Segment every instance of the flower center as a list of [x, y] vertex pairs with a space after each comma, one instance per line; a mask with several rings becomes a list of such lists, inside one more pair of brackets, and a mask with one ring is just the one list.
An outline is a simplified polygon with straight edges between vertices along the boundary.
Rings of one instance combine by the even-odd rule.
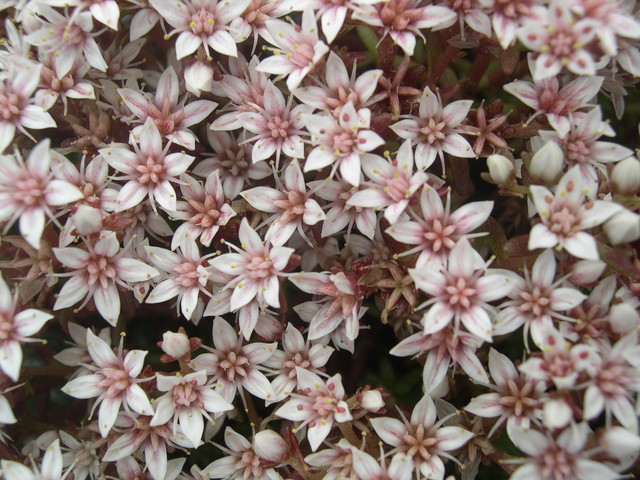
[[43, 200], [44, 192], [43, 193], [44, 187], [40, 179], [34, 178], [25, 178], [16, 182], [16, 194], [23, 205], [34, 205], [39, 203]]
[[188, 407], [194, 402], [199, 401], [199, 396], [197, 388], [197, 383], [194, 379], [192, 381], [180, 384], [175, 386], [172, 390], [172, 396], [175, 404], [183, 406]]
[[180, 286], [187, 288], [191, 288], [198, 284], [200, 274], [197, 270], [200, 264], [197, 262], [186, 261], [172, 268], [174, 271], [179, 274], [175, 280]]
[[92, 286], [99, 282], [102, 288], [106, 288], [114, 282], [117, 274], [115, 266], [113, 265], [110, 257], [94, 254], [89, 260], [86, 269], [88, 276], [88, 282], [90, 286]]
[[424, 122], [424, 126], [420, 130], [425, 139], [429, 144], [433, 144], [440, 141], [444, 140], [446, 138], [445, 134], [445, 130], [446, 124], [444, 121], [437, 121], [431, 117], [429, 120]]
[[432, 447], [437, 444], [439, 440], [431, 435], [430, 431], [426, 431], [424, 425], [420, 424], [414, 428], [412, 432], [408, 429], [406, 433], [403, 436], [403, 444], [399, 447], [407, 455], [411, 457], [418, 457], [423, 461], [428, 461], [431, 456], [431, 451]]
[[23, 106], [23, 102], [21, 96], [13, 92], [9, 89], [7, 90], [3, 88], [4, 91], [0, 91], [0, 119], [7, 121], [16, 121], [20, 116]]
[[562, 236], [569, 236], [579, 231], [580, 231], [579, 222], [580, 224], [579, 212], [575, 212], [567, 206], [563, 206], [559, 209], [552, 212], [549, 218], [549, 227], [551, 231]]
[[225, 357], [223, 353], [220, 358], [222, 359], [219, 364], [220, 368], [222, 368], [228, 381], [233, 382], [237, 376], [246, 377], [247, 375], [246, 367], [248, 367], [249, 361], [246, 357], [239, 355], [235, 352], [231, 351]]
[[292, 357], [285, 361], [283, 365], [287, 369], [289, 369], [288, 378], [292, 379], [296, 378], [296, 367], [306, 369], [311, 366], [311, 362], [299, 352]]
[[456, 233], [456, 226], [452, 224], [451, 225], [443, 224], [442, 219], [435, 219], [430, 225], [426, 225], [423, 236], [428, 243], [430, 243], [430, 250], [436, 253], [443, 249], [450, 250], [454, 247], [459, 236]]
[[280, 138], [287, 138], [289, 135], [288, 130], [290, 126], [290, 122], [282, 119], [278, 116], [276, 116], [267, 122], [267, 127], [270, 131], [271, 136], [275, 139]]
[[406, 174], [401, 174], [404, 172], [395, 172], [392, 178], [387, 180], [386, 186], [383, 191], [390, 197], [393, 201], [398, 202], [411, 196], [409, 179]]
[[218, 220], [220, 217], [220, 213], [217, 209], [218, 206], [213, 196], [206, 195], [204, 202], [201, 203], [195, 200], [189, 199], [187, 200], [193, 209], [193, 216], [188, 220], [191, 222], [203, 228], [209, 228], [214, 225], [216, 225]]
[[582, 164], [587, 163], [591, 156], [591, 150], [589, 146], [584, 141], [579, 139], [575, 139], [575, 140], [568, 142], [567, 147], [566, 155], [569, 162], [578, 163]]
[[299, 44], [295, 43], [297, 44], [293, 44], [293, 49], [294, 49], [289, 58], [292, 63], [299, 68], [304, 68], [313, 65], [314, 55], [314, 49], [312, 44], [305, 43]]
[[13, 337], [14, 325], [13, 318], [9, 318], [4, 315], [0, 314], [0, 342], [12, 339]]
[[516, 417], [528, 416], [538, 405], [538, 401], [530, 396], [534, 390], [534, 386], [532, 382], [524, 382], [519, 379], [514, 379], [510, 378], [507, 382], [506, 388], [501, 392], [501, 396], [499, 400], [500, 405], [511, 411]]
[[200, 36], [200, 35], [207, 36], [211, 35], [214, 32], [216, 23], [215, 15], [211, 12], [202, 8], [192, 15], [189, 23], [189, 27], [194, 34]]
[[522, 300], [519, 309], [525, 312], [531, 312], [534, 316], [539, 316], [548, 312], [551, 301], [547, 292], [538, 286], [534, 286], [532, 290], [522, 290], [518, 293]]
[[130, 375], [126, 371], [121, 368], [105, 367], [97, 372], [105, 377], [97, 383], [101, 388], [107, 388], [106, 396], [115, 397], [120, 395], [129, 388], [132, 383]]
[[448, 297], [449, 303], [453, 306], [458, 306], [468, 310], [474, 300], [473, 298], [476, 294], [476, 290], [472, 282], [467, 283], [467, 279], [462, 278], [452, 279], [449, 285], [445, 287], [445, 293]]
[[142, 184], [152, 183], [155, 184], [160, 183], [164, 178], [164, 172], [165, 168], [163, 164], [163, 160], [157, 160], [153, 157], [146, 157], [146, 163], [139, 165], [135, 167], [140, 174], [138, 182]]

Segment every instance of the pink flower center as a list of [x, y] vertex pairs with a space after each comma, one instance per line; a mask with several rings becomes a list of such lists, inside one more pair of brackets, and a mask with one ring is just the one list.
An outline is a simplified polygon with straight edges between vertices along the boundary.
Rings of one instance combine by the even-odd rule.
[[107, 389], [107, 396], [112, 397], [116, 397], [122, 395], [133, 383], [129, 373], [121, 368], [106, 367], [99, 370], [97, 373], [102, 374], [104, 378], [98, 382], [98, 386]]
[[186, 288], [191, 288], [197, 285], [199, 280], [200, 274], [197, 270], [200, 264], [197, 262], [186, 261], [172, 268], [175, 272], [179, 274], [175, 279], [176, 283]]
[[262, 460], [254, 453], [252, 449], [248, 449], [242, 452], [237, 462], [234, 467], [237, 472], [243, 472], [243, 474], [236, 477], [245, 479], [254, 478], [267, 478], [263, 474]]
[[164, 178], [164, 174], [165, 168], [163, 164], [163, 159], [157, 159], [151, 156], [146, 158], [146, 162], [135, 167], [140, 174], [137, 181], [142, 184], [152, 183], [155, 184], [160, 183]]
[[9, 88], [4, 88], [0, 87], [0, 119], [7, 121], [11, 121], [15, 123], [19, 120], [22, 111], [25, 105], [25, 103], [22, 97], [15, 93]]
[[235, 381], [236, 376], [245, 377], [247, 376], [247, 371], [246, 369], [249, 365], [249, 361], [244, 355], [240, 355], [233, 351], [225, 354], [218, 353], [220, 359], [219, 366], [224, 372], [226, 379], [231, 382]]
[[449, 284], [445, 288], [445, 296], [448, 297], [448, 302], [453, 306], [458, 306], [467, 309], [475, 302], [476, 289], [474, 287], [474, 282], [464, 278], [458, 278], [456, 279], [451, 279]]
[[406, 172], [399, 171], [394, 174], [392, 178], [388, 179], [384, 191], [394, 202], [398, 202], [411, 196], [409, 179]]
[[189, 24], [189, 27], [194, 34], [200, 36], [209, 36], [214, 32], [216, 23], [215, 15], [211, 12], [207, 10], [201, 8], [200, 10], [193, 14], [191, 16]]
[[269, 130], [272, 138], [276, 139], [281, 138], [285, 138], [289, 137], [290, 121], [284, 120], [279, 116], [275, 116], [270, 119], [267, 123], [267, 127]]
[[553, 232], [562, 236], [570, 236], [581, 230], [579, 226], [580, 220], [579, 212], [574, 211], [568, 204], [551, 213], [548, 220], [549, 224], [549, 229]]
[[84, 43], [86, 39], [87, 35], [85, 31], [81, 27], [76, 24], [70, 23], [72, 24], [65, 24], [61, 39], [66, 47], [71, 46], [78, 46]]
[[283, 363], [285, 369], [289, 369], [288, 378], [292, 379], [296, 378], [296, 367], [306, 369], [311, 366], [311, 362], [299, 352], [298, 352]]
[[172, 392], [172, 397], [175, 404], [178, 405], [188, 407], [193, 403], [199, 401], [199, 395], [198, 388], [196, 380], [192, 380], [192, 381], [180, 384], [173, 387]]
[[333, 147], [335, 155], [345, 155], [352, 152], [354, 150], [354, 146], [356, 142], [353, 133], [344, 131], [341, 133], [336, 135], [333, 139]]
[[301, 69], [307, 67], [314, 64], [314, 49], [313, 44], [307, 43], [303, 43], [297, 44], [292, 45], [294, 49], [289, 58], [292, 63], [296, 66]]
[[423, 121], [424, 125], [420, 130], [423, 136], [427, 143], [432, 144], [442, 141], [446, 138], [446, 123], [443, 121], [438, 121], [434, 118], [430, 118], [430, 119]]
[[534, 386], [533, 382], [509, 378], [505, 387], [500, 390], [501, 396], [498, 403], [517, 417], [527, 417], [531, 416], [538, 405], [539, 401], [531, 396], [534, 391]]
[[584, 141], [580, 139], [576, 139], [568, 141], [566, 148], [566, 152], [567, 160], [570, 162], [583, 164], [588, 162], [591, 157], [591, 150], [589, 145]]
[[214, 225], [216, 225], [218, 220], [220, 217], [220, 212], [217, 210], [218, 206], [216, 200], [211, 195], [206, 195], [204, 202], [201, 203], [192, 199], [187, 199], [188, 202], [194, 210], [193, 216], [188, 220], [191, 222], [203, 228], [209, 228]]
[[114, 283], [117, 273], [116, 269], [112, 262], [112, 258], [97, 254], [93, 254], [88, 261], [86, 268], [88, 275], [88, 282], [90, 286], [92, 286], [99, 282], [102, 288], [107, 288], [110, 284]]
[[45, 187], [41, 179], [31, 177], [33, 178], [26, 178], [19, 180], [15, 183], [15, 193], [18, 200], [24, 205], [32, 206], [33, 205], [38, 204], [43, 200]]
[[0, 342], [1, 342], [13, 339], [14, 325], [13, 318], [0, 314]]
[[455, 225], [451, 224], [447, 224], [447, 222], [440, 219], [435, 219], [430, 225], [426, 223], [423, 236], [430, 245], [430, 250], [435, 253], [439, 252], [441, 249], [452, 250], [460, 236], [456, 231], [457, 229]]
[[409, 0], [391, 0], [381, 6], [379, 15], [384, 25], [391, 30], [402, 31], [408, 28], [414, 22], [421, 17], [422, 13], [421, 9], [409, 9]]
[[541, 456], [537, 457], [538, 466], [541, 474], [541, 478], [557, 480], [562, 480], [572, 478], [576, 478], [575, 459], [574, 455], [560, 448], [554, 447], [545, 451]]
[[253, 257], [250, 262], [245, 265], [246, 270], [248, 271], [251, 278], [258, 279], [263, 279], [273, 275], [273, 266], [271, 260], [267, 257]]
[[220, 153], [220, 159], [219, 161], [220, 167], [230, 175], [234, 177], [247, 177], [250, 164], [245, 157], [245, 148], [239, 146], [238, 150], [234, 151], [230, 149], [226, 149], [225, 151]]
[[551, 301], [549, 297], [549, 291], [538, 286], [534, 286], [531, 290], [522, 290], [518, 292], [522, 302], [519, 307], [522, 312], [531, 312], [533, 315], [538, 316], [549, 313]]
[[425, 429], [424, 425], [420, 424], [414, 427], [412, 425], [407, 428], [407, 432], [403, 434], [402, 443], [398, 447], [400, 451], [411, 457], [417, 457], [423, 461], [428, 461], [433, 453], [433, 448], [440, 440], [432, 435], [431, 429]]
[[627, 396], [627, 386], [634, 381], [625, 366], [615, 363], [610, 363], [601, 369], [597, 377], [597, 385], [598, 387], [606, 397], [613, 399], [619, 399]]

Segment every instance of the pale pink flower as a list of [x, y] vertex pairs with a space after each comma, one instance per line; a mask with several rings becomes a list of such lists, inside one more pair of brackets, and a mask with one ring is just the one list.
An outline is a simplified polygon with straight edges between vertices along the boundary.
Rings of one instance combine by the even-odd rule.
[[297, 368], [305, 369], [319, 375], [324, 375], [321, 369], [326, 364], [334, 349], [325, 344], [317, 343], [310, 345], [309, 340], [305, 341], [299, 330], [289, 323], [282, 337], [282, 344], [283, 350], [277, 350], [264, 364], [279, 373], [272, 382], [276, 395], [275, 400], [281, 400], [285, 398], [299, 386], [297, 376]]
[[178, 423], [187, 438], [196, 449], [200, 444], [204, 429], [203, 417], [213, 423], [215, 418], [219, 417], [226, 411], [233, 410], [233, 405], [226, 401], [214, 390], [215, 385], [209, 384], [205, 371], [197, 371], [186, 375], [156, 375], [156, 383], [158, 391], [166, 393], [154, 401], [155, 413], [149, 425], [153, 427], [163, 425], [173, 418], [173, 430], [174, 434]]
[[549, 433], [545, 434], [533, 429], [519, 428], [514, 429], [508, 434], [516, 447], [529, 456], [517, 470], [511, 475], [510, 480], [528, 480], [532, 479], [543, 480], [573, 479], [588, 480], [611, 480], [620, 478], [619, 474], [603, 464], [590, 458], [591, 452], [585, 449], [590, 431], [588, 426], [585, 422], [578, 424], [573, 423], [562, 431], [555, 439]]
[[281, 154], [291, 158], [304, 158], [304, 144], [301, 137], [304, 125], [301, 115], [310, 112], [313, 108], [303, 104], [292, 107], [292, 96], [285, 102], [282, 92], [269, 80], [265, 87], [263, 95], [263, 106], [255, 106], [255, 112], [244, 112], [238, 114], [238, 120], [244, 129], [254, 135], [244, 141], [254, 143], [252, 151], [252, 162], [255, 163], [261, 160], [269, 160], [275, 153], [277, 169]]
[[443, 107], [440, 97], [432, 92], [427, 86], [420, 98], [419, 109], [419, 116], [407, 115], [405, 119], [401, 120], [390, 127], [401, 138], [411, 140], [412, 145], [417, 145], [415, 155], [417, 168], [424, 170], [431, 166], [438, 155], [444, 167], [444, 152], [459, 158], [474, 158], [475, 154], [468, 141], [459, 134], [463, 131], [459, 125], [465, 120], [473, 102], [469, 100], [461, 100], [453, 102]]
[[21, 347], [21, 343], [36, 341], [29, 338], [40, 330], [53, 315], [32, 308], [24, 310], [19, 309], [18, 293], [17, 289], [12, 295], [4, 279], [0, 275], [0, 370], [10, 377], [14, 382], [18, 381], [23, 356]]
[[352, 470], [357, 476], [357, 480], [412, 480], [414, 473], [410, 456], [400, 453], [394, 455], [388, 467], [382, 455], [379, 461], [375, 460], [372, 456], [350, 445], [352, 457]]
[[620, 339], [613, 346], [603, 343], [599, 343], [599, 362], [595, 365], [596, 374], [588, 380], [584, 398], [584, 419], [593, 420], [604, 410], [606, 414], [607, 425], [611, 424], [611, 415], [623, 426], [634, 433], [638, 432], [638, 419], [633, 403], [633, 399], [640, 390], [640, 372], [628, 359], [632, 359], [633, 353], [637, 348], [638, 339], [636, 332], [631, 332]]
[[357, 207], [384, 208], [384, 216], [392, 226], [397, 223], [417, 191], [430, 179], [423, 171], [414, 172], [414, 158], [410, 140], [408, 140], [403, 142], [398, 151], [395, 160], [385, 159], [376, 155], [368, 155], [362, 166], [364, 173], [371, 181], [369, 189], [362, 190], [351, 196], [347, 203]]
[[[74, 374], [74, 378], [80, 374], [92, 373], [85, 368], [80, 370], [81, 365], [91, 363], [91, 357], [89, 353], [86, 340], [87, 332], [88, 329], [70, 321], [67, 326], [69, 335], [71, 338], [72, 342], [66, 342], [71, 346], [53, 356], [57, 361], [63, 364], [77, 369]], [[108, 327], [101, 329], [97, 335], [109, 345], [111, 341], [111, 329]]]
[[145, 393], [139, 385], [144, 380], [138, 378], [144, 366], [144, 358], [148, 352], [140, 350], [132, 350], [124, 354], [121, 340], [117, 356], [107, 343], [88, 329], [86, 338], [88, 350], [93, 364], [86, 365], [93, 373], [77, 377], [66, 384], [61, 390], [74, 398], [87, 399], [97, 397], [91, 412], [100, 404], [98, 420], [101, 436], [105, 438], [114, 425], [121, 407], [128, 411], [132, 410], [143, 415], [153, 415], [153, 409]]
[[531, 83], [523, 81], [515, 81], [504, 86], [505, 90], [536, 111], [529, 119], [530, 123], [537, 115], [544, 114], [552, 127], [563, 137], [568, 133], [571, 127], [570, 115], [587, 106], [588, 102], [596, 96], [603, 83], [604, 77], [578, 77], [561, 88], [558, 78], [556, 76]]
[[145, 247], [150, 263], [159, 269], [161, 273], [160, 281], [151, 292], [147, 298], [145, 303], [160, 303], [178, 296], [179, 310], [187, 320], [191, 320], [200, 300], [200, 293], [210, 295], [206, 288], [208, 282], [209, 274], [203, 264], [206, 260], [202, 258], [195, 240], [191, 238], [186, 238], [180, 243], [179, 252], [175, 252], [159, 247], [149, 246]]
[[544, 251], [536, 260], [530, 273], [525, 267], [525, 278], [513, 276], [515, 287], [508, 295], [510, 299], [501, 305], [501, 311], [494, 322], [493, 336], [509, 334], [524, 324], [525, 345], [528, 345], [528, 336], [530, 331], [535, 344], [540, 346], [543, 340], [543, 333], [548, 327], [553, 325], [553, 320], [565, 320], [569, 317], [559, 312], [568, 311], [578, 306], [588, 297], [574, 288], [559, 286], [564, 283], [564, 278], [555, 281], [556, 271], [556, 261], [553, 250]]
[[402, 421], [388, 417], [377, 417], [370, 420], [372, 426], [382, 441], [394, 447], [389, 454], [398, 455], [406, 455], [412, 462], [415, 470], [419, 470], [421, 475], [436, 480], [442, 480], [444, 476], [444, 465], [441, 456], [450, 458], [448, 452], [460, 448], [470, 440], [474, 434], [462, 428], [454, 426], [442, 427], [443, 420], [437, 421], [436, 407], [430, 395], [425, 395], [414, 407], [410, 420], [408, 420], [402, 416]]
[[346, 439], [342, 438], [335, 443], [329, 444], [330, 448], [319, 451], [306, 456], [304, 461], [313, 467], [319, 468], [325, 472], [324, 480], [336, 480], [340, 479], [347, 480], [359, 480], [353, 468], [353, 463], [352, 446]]
[[63, 476], [63, 462], [59, 439], [55, 439], [47, 448], [39, 467], [33, 463], [33, 470], [18, 462], [7, 460], [2, 460], [0, 464], [2, 468], [3, 476], [5, 480], [63, 480], [70, 471], [66, 471]]
[[273, 413], [278, 417], [297, 422], [303, 422], [295, 429], [300, 430], [303, 426], [307, 426], [307, 438], [313, 452], [316, 450], [329, 434], [334, 422], [341, 423], [352, 421], [352, 417], [345, 399], [346, 397], [340, 374], [334, 375], [325, 382], [316, 374], [304, 369], [296, 367], [299, 388], [298, 393], [291, 394], [290, 400]]
[[[259, 235], [250, 226], [245, 217], [240, 225], [239, 236], [242, 249], [229, 244], [236, 252], [221, 255], [210, 260], [209, 264], [215, 269], [232, 278], [223, 288], [233, 290], [230, 300], [230, 310], [236, 311], [244, 307], [249, 309], [252, 302], [263, 308], [270, 306], [276, 308], [280, 306], [279, 296], [280, 288], [280, 277], [285, 275], [284, 270], [294, 249], [286, 247], [276, 246], [263, 242]], [[241, 324], [241, 329], [248, 340], [255, 325], [256, 317], [251, 324], [245, 325]]]
[[178, 0], [168, 2], [164, 0], [150, 0], [151, 6], [158, 11], [164, 20], [174, 28], [169, 35], [179, 34], [175, 47], [177, 59], [181, 59], [193, 53], [202, 45], [209, 57], [209, 47], [221, 54], [233, 57], [237, 56], [237, 48], [236, 44], [239, 39], [234, 38], [233, 32], [228, 24], [241, 15], [249, 4], [250, 0], [219, 1], [203, 0]]
[[[187, 128], [201, 122], [209, 116], [217, 106], [217, 103], [207, 100], [197, 100], [185, 104], [186, 99], [179, 101], [180, 86], [178, 76], [171, 65], [161, 74], [153, 100], [150, 94], [129, 88], [118, 89], [118, 94], [137, 119], [134, 123], [142, 124], [135, 127], [132, 131], [134, 137], [142, 137], [148, 120], [152, 120], [162, 136], [171, 142], [178, 144], [190, 150], [194, 150], [197, 137]], [[180, 2], [171, 2], [175, 5]]]
[[549, 6], [542, 10], [533, 17], [525, 19], [522, 26], [516, 32], [518, 38], [529, 50], [537, 52], [531, 72], [535, 82], [541, 80], [552, 77], [560, 73], [565, 65], [568, 70], [577, 75], [596, 75], [596, 61], [587, 47], [596, 35], [597, 23], [589, 19], [576, 19], [564, 1], [552, 0]]
[[52, 153], [49, 146], [51, 142], [47, 139], [37, 144], [30, 152], [26, 163], [18, 151], [14, 156], [2, 155], [0, 163], [0, 222], [5, 223], [3, 234], [18, 220], [20, 231], [30, 245], [36, 249], [40, 248], [41, 239], [47, 216], [55, 222], [56, 210], [51, 207], [58, 207], [81, 199], [84, 195], [75, 185], [63, 180], [56, 179], [51, 171]]
[[82, 12], [70, 17], [64, 15], [50, 7], [43, 5], [39, 5], [38, 14], [45, 18], [39, 22], [38, 28], [28, 34], [25, 39], [28, 43], [37, 47], [44, 53], [53, 55], [57, 74], [61, 76], [67, 75], [77, 60], [85, 60], [94, 68], [103, 72], [107, 72], [108, 66], [103, 57], [99, 46], [94, 38], [99, 34], [93, 32], [94, 27], [91, 12]]
[[258, 71], [287, 77], [287, 86], [291, 92], [299, 86], [302, 81], [315, 66], [329, 52], [329, 47], [323, 42], [319, 40], [317, 26], [313, 9], [307, 8], [303, 11], [301, 26], [295, 26], [288, 22], [280, 20], [268, 20], [265, 24], [274, 42], [276, 48], [272, 49], [274, 54], [262, 60], [257, 68]]
[[341, 108], [336, 118], [332, 115], [304, 114], [303, 119], [308, 130], [311, 134], [311, 143], [315, 147], [306, 158], [303, 171], [321, 170], [328, 166], [332, 166], [331, 177], [339, 167], [342, 178], [354, 186], [359, 187], [361, 175], [361, 163], [366, 160], [367, 154], [384, 144], [384, 140], [376, 133], [370, 129], [371, 111], [365, 108], [356, 111], [352, 103], [349, 102]]
[[535, 7], [537, 4], [537, 0], [480, 0], [491, 13], [491, 18], [493, 30], [502, 48], [505, 50], [515, 42], [517, 29], [525, 19], [534, 17]]
[[212, 353], [201, 354], [190, 362], [189, 367], [197, 371], [204, 370], [218, 385], [218, 391], [226, 401], [233, 402], [237, 392], [240, 391], [240, 395], [244, 396], [244, 390], [261, 399], [270, 401], [275, 398], [275, 393], [271, 384], [261, 370], [266, 370], [263, 364], [272, 356], [276, 349], [277, 343], [263, 343], [259, 342], [245, 343], [242, 338], [238, 336], [231, 325], [219, 316], [214, 319], [212, 332], [214, 348], [203, 347]]
[[272, 174], [272, 170], [267, 162], [261, 161], [256, 163], [252, 163], [252, 145], [243, 143], [242, 138], [237, 138], [226, 132], [207, 130], [208, 141], [215, 152], [215, 154], [201, 161], [195, 166], [193, 173], [197, 175], [207, 177], [215, 171], [219, 174], [225, 196], [231, 200], [235, 199], [246, 185], [251, 185], [253, 180], [260, 180]]
[[391, 0], [373, 5], [357, 2], [357, 6], [352, 15], [352, 20], [359, 20], [369, 25], [384, 29], [384, 35], [390, 35], [394, 42], [401, 47], [406, 55], [413, 55], [416, 43], [416, 35], [424, 39], [421, 29], [441, 29], [453, 25], [457, 18], [456, 13], [449, 8], [431, 5], [423, 6], [421, 0]]
[[530, 233], [528, 247], [531, 251], [538, 248], [553, 248], [564, 249], [573, 256], [581, 259], [598, 260], [599, 256], [596, 239], [584, 231], [603, 223], [622, 209], [621, 205], [609, 201], [597, 200], [585, 202], [585, 196], [588, 191], [581, 174], [579, 166], [574, 166], [558, 182], [555, 194], [551, 193], [546, 187], [535, 185], [529, 187], [534, 205], [539, 214], [542, 221], [534, 225]]
[[531, 356], [519, 366], [519, 370], [531, 378], [544, 381], [549, 384], [553, 383], [559, 390], [567, 390], [576, 388], [582, 376], [587, 375], [591, 377], [595, 376], [600, 360], [597, 349], [592, 345], [578, 344], [573, 345], [564, 338], [559, 331], [552, 326], [545, 329], [541, 348], [542, 352]]
[[370, 106], [375, 101], [376, 97], [372, 97], [377, 87], [379, 79], [382, 75], [382, 71], [377, 69], [366, 71], [356, 78], [356, 69], [352, 69], [350, 76], [342, 59], [335, 52], [330, 51], [324, 70], [325, 86], [317, 86], [311, 85], [296, 88], [292, 93], [302, 102], [322, 111], [330, 110], [335, 115], [339, 114], [341, 108], [350, 101], [356, 110]]
[[278, 180], [278, 188], [272, 188], [264, 186], [252, 188], [241, 193], [242, 197], [253, 207], [260, 212], [272, 214], [267, 221], [270, 226], [265, 236], [266, 240], [277, 246], [284, 245], [297, 229], [302, 238], [307, 238], [304, 229], [304, 225], [312, 226], [325, 219], [325, 214], [316, 200], [312, 198], [312, 192], [307, 190], [303, 174], [298, 162], [294, 159], [283, 172], [283, 184]]
[[422, 215], [411, 213], [413, 220], [402, 220], [387, 229], [386, 233], [396, 240], [405, 244], [418, 245], [398, 255], [402, 256], [420, 253], [416, 263], [421, 265], [436, 261], [443, 264], [450, 252], [463, 237], [469, 239], [484, 234], [471, 234], [471, 232], [483, 224], [489, 216], [493, 208], [493, 201], [472, 202], [467, 203], [451, 214], [451, 193], [447, 192], [447, 199], [444, 206], [438, 191], [430, 185], [425, 185], [422, 190], [419, 203]]
[[40, 78], [41, 66], [36, 64], [27, 68], [17, 66], [9, 70], [8, 75], [3, 75], [0, 79], [0, 154], [10, 145], [14, 138], [16, 128], [29, 137], [34, 139], [24, 128], [41, 129], [55, 127], [57, 122], [40, 106], [36, 105], [36, 99], [32, 97], [38, 85]]
[[346, 336], [351, 340], [357, 338], [360, 326], [359, 318], [363, 299], [362, 287], [357, 284], [357, 279], [347, 271], [340, 271], [332, 274], [328, 272], [311, 272], [292, 275], [289, 279], [304, 292], [320, 296], [318, 302], [321, 306], [310, 321], [310, 326], [308, 336], [309, 340], [315, 340], [331, 333], [344, 323]]
[[530, 428], [531, 421], [538, 423], [537, 419], [540, 415], [546, 388], [545, 383], [538, 380], [530, 379], [518, 373], [515, 367], [509, 358], [492, 348], [489, 352], [489, 371], [496, 385], [489, 385], [494, 392], [480, 395], [472, 399], [464, 409], [476, 415], [485, 418], [498, 418], [488, 434], [489, 438], [507, 419], [507, 428], [509, 432], [515, 427]]
[[127, 181], [116, 198], [116, 212], [120, 212], [137, 206], [148, 196], [154, 210], [157, 210], [156, 204], [169, 211], [175, 211], [177, 207], [176, 194], [171, 184], [180, 182], [177, 177], [185, 172], [194, 160], [194, 157], [183, 153], [168, 153], [171, 142], [164, 147], [161, 135], [152, 118], [147, 118], [142, 130], [137, 137], [132, 137], [131, 141], [134, 151], [115, 145], [98, 150], [112, 168], [124, 174], [115, 179]]
[[[175, 433], [167, 424], [152, 426], [150, 424], [153, 417], [149, 415], [127, 414], [121, 413], [118, 417], [113, 430], [119, 435], [112, 436], [113, 440], [103, 457], [103, 462], [119, 462], [118, 472], [123, 471], [129, 471], [133, 468], [130, 463], [126, 464], [122, 460], [128, 458], [135, 458], [134, 454], [138, 452], [144, 452], [144, 464], [152, 479], [147, 476], [141, 477], [149, 480], [172, 480], [180, 473], [180, 465], [167, 460], [167, 448], [193, 448], [190, 442], [179, 429]], [[140, 477], [133, 477], [132, 480]]]
[[93, 246], [85, 242], [87, 250], [74, 247], [54, 249], [54, 254], [65, 267], [73, 271], [59, 276], [70, 276], [62, 288], [54, 305], [54, 311], [69, 307], [83, 300], [80, 310], [92, 297], [100, 315], [112, 325], [116, 325], [120, 312], [120, 298], [117, 285], [130, 289], [129, 283], [145, 281], [160, 274], [156, 269], [140, 261], [125, 256], [126, 250], [121, 248], [114, 232], [104, 233]]
[[281, 480], [281, 476], [273, 469], [286, 458], [289, 452], [289, 446], [280, 435], [271, 430], [263, 430], [255, 434], [252, 443], [231, 428], [227, 426], [224, 437], [227, 448], [216, 444], [226, 455], [208, 465], [202, 472], [203, 477], [214, 479], [244, 479]]
[[220, 180], [219, 170], [215, 170], [207, 176], [204, 186], [194, 178], [186, 174], [181, 175], [180, 189], [182, 194], [182, 200], [178, 200], [176, 212], [171, 212], [172, 218], [183, 221], [173, 235], [171, 247], [173, 251], [181, 244], [189, 239], [198, 239], [203, 246], [209, 247], [220, 227], [226, 225], [230, 219], [237, 214], [228, 203], [226, 203], [222, 184]]
[[495, 309], [487, 303], [503, 298], [510, 293], [516, 284], [509, 272], [487, 268], [487, 266], [471, 246], [466, 238], [462, 238], [450, 252], [446, 264], [427, 265], [421, 268], [409, 269], [409, 273], [419, 289], [432, 297], [418, 308], [430, 307], [421, 320], [425, 334], [438, 332], [452, 322], [458, 331], [461, 323], [472, 334], [487, 342], [492, 342], [492, 317], [495, 313]]
[[618, 41], [617, 37], [622, 37], [630, 39], [636, 39], [640, 38], [640, 23], [635, 19], [632, 4], [618, 1], [620, 0], [572, 0], [571, 5], [572, 11], [576, 12], [580, 17], [596, 21], [596, 34], [599, 40], [599, 47], [608, 55], [614, 57], [618, 54]]
[[87, 64], [77, 61], [66, 75], [60, 75], [56, 72], [56, 68], [53, 54], [41, 56], [40, 60], [42, 67], [40, 74], [40, 87], [35, 95], [36, 104], [46, 110], [50, 109], [61, 98], [64, 108], [64, 113], [66, 116], [68, 105], [68, 99], [96, 99], [93, 85], [83, 78], [91, 67]]

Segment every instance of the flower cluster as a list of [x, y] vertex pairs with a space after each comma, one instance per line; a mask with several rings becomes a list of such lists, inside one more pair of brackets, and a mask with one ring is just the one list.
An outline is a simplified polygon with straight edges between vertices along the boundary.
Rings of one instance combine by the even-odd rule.
[[0, 478], [6, 479], [140, 480], [279, 479], [419, 480], [471, 479], [611, 480], [637, 474], [640, 443], [640, 162], [634, 125], [640, 69], [640, 4], [633, 0], [0, 0], [4, 21], [0, 61]]

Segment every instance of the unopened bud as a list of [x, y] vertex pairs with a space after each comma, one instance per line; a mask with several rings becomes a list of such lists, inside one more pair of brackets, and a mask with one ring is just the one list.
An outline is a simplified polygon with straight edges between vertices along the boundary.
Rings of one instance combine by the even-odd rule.
[[164, 352], [171, 357], [177, 359], [181, 358], [190, 353], [191, 349], [189, 339], [185, 333], [168, 331], [163, 334], [163, 339], [161, 347]]
[[633, 157], [630, 157], [616, 164], [611, 174], [611, 179], [613, 184], [618, 192], [625, 195], [634, 195], [640, 192], [640, 160]]
[[636, 329], [640, 322], [640, 316], [635, 308], [627, 303], [619, 303], [611, 306], [609, 313], [609, 321], [614, 332], [620, 335], [624, 335]]
[[279, 434], [271, 430], [264, 430], [254, 435], [253, 447], [255, 454], [264, 459], [271, 462], [279, 463], [286, 459], [289, 453], [289, 446]]
[[573, 418], [573, 412], [570, 406], [562, 399], [552, 399], [544, 402], [543, 413], [543, 422], [546, 427], [550, 429], [560, 429], [566, 426]]
[[376, 413], [382, 408], [384, 407], [384, 401], [381, 394], [379, 390], [368, 390], [362, 392], [361, 395], [360, 405], [366, 410], [372, 413]]
[[545, 145], [534, 154], [529, 165], [528, 171], [533, 178], [542, 180], [546, 183], [552, 183], [559, 176], [564, 164], [564, 155], [558, 144], [554, 141], [548, 141]]
[[608, 220], [603, 227], [611, 243], [614, 245], [631, 242], [640, 238], [640, 216], [626, 209], [623, 209]]
[[604, 271], [606, 267], [605, 263], [599, 260], [581, 260], [576, 262], [572, 268], [569, 280], [572, 284], [579, 286], [587, 286], [597, 282]]
[[196, 61], [185, 68], [184, 73], [185, 84], [188, 91], [199, 97], [202, 91], [211, 92], [214, 71], [210, 64], [200, 61]]
[[491, 179], [497, 184], [507, 184], [513, 179], [515, 170], [513, 163], [511, 160], [503, 155], [497, 154], [492, 154], [487, 159], [487, 165]]
[[90, 235], [101, 231], [102, 227], [103, 215], [101, 210], [87, 205], [80, 205], [71, 218], [77, 232], [81, 235]]

